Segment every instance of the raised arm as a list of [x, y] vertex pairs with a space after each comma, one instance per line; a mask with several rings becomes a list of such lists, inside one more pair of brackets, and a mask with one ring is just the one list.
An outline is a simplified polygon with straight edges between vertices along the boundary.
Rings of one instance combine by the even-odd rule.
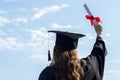
[[105, 43], [102, 38], [102, 33], [103, 29], [101, 25], [96, 25], [95, 27], [94, 25], [95, 32], [96, 30], [96, 34], [97, 36], [96, 41], [94, 45], [93, 50], [92, 50], [90, 55], [89, 58], [89, 59], [93, 66], [96, 71], [97, 69], [96, 73], [99, 74], [99, 75], [102, 79], [104, 71], [105, 60], [105, 57], [107, 53], [107, 52], [106, 48]]
[[98, 24], [99, 25], [94, 25], [94, 27], [97, 37], [102, 37], [103, 27], [102, 26]]

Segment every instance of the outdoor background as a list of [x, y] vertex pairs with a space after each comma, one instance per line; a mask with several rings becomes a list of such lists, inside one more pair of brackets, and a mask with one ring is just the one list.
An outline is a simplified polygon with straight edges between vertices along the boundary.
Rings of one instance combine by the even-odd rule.
[[47, 59], [48, 45], [52, 54], [52, 50], [54, 45], [55, 38], [55, 34], [51, 33], [47, 33], [48, 30], [56, 30], [74, 32], [82, 33], [88, 36], [85, 37], [80, 39], [79, 38], [79, 43], [78, 50], [80, 59], [89, 55], [93, 47], [96, 37], [96, 35], [93, 27], [91, 27], [90, 22], [90, 21], [84, 18], [87, 13], [84, 8], [83, 5], [85, 3], [87, 4], [92, 12], [95, 16], [99, 16], [102, 20], [102, 25], [104, 28], [103, 38], [105, 41], [108, 52], [108, 54], [106, 57], [105, 71], [104, 76], [104, 80], [120, 80], [120, 57], [119, 59], [120, 53], [120, 4], [120, 0], [0, 0], [0, 80], [37, 80], [39, 76], [39, 75], [44, 68], [49, 65], [48, 58]]

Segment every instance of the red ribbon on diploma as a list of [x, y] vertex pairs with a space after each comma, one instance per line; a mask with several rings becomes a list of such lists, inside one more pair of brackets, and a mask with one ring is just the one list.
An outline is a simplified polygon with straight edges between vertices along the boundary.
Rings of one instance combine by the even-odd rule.
[[99, 17], [89, 16], [91, 15], [86, 15], [86, 19], [89, 19], [92, 27], [94, 25], [94, 21], [92, 20], [96, 20], [99, 24], [99, 22], [102, 22], [100, 18]]

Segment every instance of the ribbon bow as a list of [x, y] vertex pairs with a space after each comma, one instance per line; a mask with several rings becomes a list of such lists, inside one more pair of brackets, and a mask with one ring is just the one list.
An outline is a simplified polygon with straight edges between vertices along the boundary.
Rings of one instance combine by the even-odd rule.
[[99, 17], [89, 16], [91, 15], [86, 15], [86, 19], [89, 19], [92, 27], [94, 25], [94, 21], [92, 20], [96, 20], [99, 24], [99, 22], [102, 22], [100, 18]]

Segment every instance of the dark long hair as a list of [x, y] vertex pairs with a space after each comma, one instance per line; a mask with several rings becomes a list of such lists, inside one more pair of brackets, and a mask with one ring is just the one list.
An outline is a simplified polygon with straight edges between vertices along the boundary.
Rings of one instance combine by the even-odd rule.
[[55, 46], [54, 49], [53, 56], [53, 60], [51, 64], [52, 66], [53, 64], [54, 72], [54, 73], [56, 80], [79, 80], [83, 77], [84, 73], [83, 69], [80, 63], [80, 60], [77, 54], [77, 49], [75, 49], [68, 51], [63, 51], [63, 49], [61, 47], [57, 46]]

